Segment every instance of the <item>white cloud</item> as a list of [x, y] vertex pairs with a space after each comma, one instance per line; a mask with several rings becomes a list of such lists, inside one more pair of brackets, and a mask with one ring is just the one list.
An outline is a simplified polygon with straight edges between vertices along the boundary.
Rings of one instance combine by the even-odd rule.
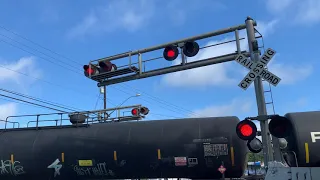
[[5, 120], [7, 116], [15, 115], [17, 111], [17, 104], [15, 103], [8, 103], [4, 104], [0, 104], [0, 118], [1, 120]]
[[276, 59], [273, 59], [268, 67], [269, 70], [276, 75], [281, 78], [281, 84], [294, 84], [305, 79], [311, 75], [313, 71], [313, 69], [312, 65], [308, 65], [292, 64], [290, 62], [290, 66], [289, 64], [279, 63], [274, 63], [274, 60]]
[[250, 113], [253, 107], [253, 102], [249, 99], [235, 99], [231, 102], [227, 104], [222, 104], [209, 106], [202, 109], [194, 110], [193, 112], [197, 115], [193, 115], [191, 116], [201, 115], [204, 117], [211, 117], [230, 116], [238, 116], [242, 114], [245, 114]]
[[[201, 0], [201, 4], [197, 1], [191, 0], [171, 0], [167, 2], [167, 7], [163, 9], [162, 8], [162, 12], [158, 12], [163, 14], [166, 18], [166, 19], [170, 18], [173, 23], [173, 25], [178, 26], [185, 24], [187, 21], [189, 16], [193, 14], [194, 12], [207, 10], [212, 12], [219, 13], [220, 10], [224, 10], [228, 8], [222, 3], [223, 2], [208, 0]], [[164, 14], [172, 14], [172, 15], [169, 16]], [[163, 0], [158, 2], [163, 3]], [[173, 16], [172, 12], [175, 12]]]
[[286, 20], [287, 19], [291, 22], [302, 24], [306, 25], [313, 24], [320, 22], [320, 1], [318, 0], [280, 0], [282, 1], [276, 0], [267, 0], [266, 3], [267, 9], [272, 13], [278, 16], [281, 15], [286, 16]]
[[262, 34], [264, 38], [268, 36], [273, 33], [274, 33], [275, 28], [279, 21], [278, 19], [274, 19], [274, 20], [267, 22], [257, 21], [257, 25], [256, 29]]
[[266, 1], [267, 5], [267, 9], [272, 12], [275, 13], [281, 12], [285, 10], [287, 8], [292, 4], [293, 0], [268, 0]]
[[303, 24], [310, 24], [320, 22], [320, 1], [318, 0], [303, 0], [305, 1], [300, 1], [299, 9], [296, 17], [297, 21]]
[[[35, 66], [35, 58], [33, 57], [24, 57], [17, 60], [19, 61], [14, 62], [10, 62], [2, 60], [1, 61], [0, 69], [1, 67], [0, 79], [0, 83], [11, 82], [13, 81], [20, 85], [28, 83], [32, 83], [36, 80], [32, 78], [26, 78], [26, 76], [22, 75], [21, 73], [28, 74], [32, 75], [33, 77], [37, 78], [41, 77], [41, 71], [37, 68]], [[18, 73], [16, 72], [20, 72], [20, 73]]]
[[[248, 71], [240, 67], [237, 63], [236, 65], [229, 63], [222, 63], [209, 66], [182, 71], [168, 74], [163, 77], [162, 82], [171, 86], [178, 87], [183, 87], [216, 86], [222, 86], [237, 85], [239, 80], [237, 77], [245, 75]], [[219, 56], [236, 52], [236, 43], [229, 43], [227, 44], [219, 45], [204, 49], [199, 52], [197, 56], [190, 58], [188, 58], [188, 62]], [[277, 20], [273, 20], [267, 23], [263, 22], [259, 22], [257, 27], [260, 33], [265, 37], [272, 33], [278, 21]], [[228, 37], [220, 41], [212, 41], [206, 44], [206, 46], [215, 44], [227, 41], [234, 39], [234, 37]], [[240, 44], [242, 50], [248, 49], [248, 45], [247, 40], [243, 40]], [[240, 37], [245, 37], [247, 33], [243, 30], [244, 31], [240, 31]], [[178, 59], [174, 61], [173, 65], [176, 65], [180, 63]]]
[[79, 24], [74, 27], [69, 31], [68, 36], [71, 37], [83, 36], [94, 33], [108, 32], [117, 30], [122, 29], [126, 30], [130, 32], [135, 31], [147, 24], [150, 19], [153, 15], [154, 7], [154, 2], [147, 0], [139, 0], [135, 1], [125, 0], [113, 0], [106, 6], [93, 9]]

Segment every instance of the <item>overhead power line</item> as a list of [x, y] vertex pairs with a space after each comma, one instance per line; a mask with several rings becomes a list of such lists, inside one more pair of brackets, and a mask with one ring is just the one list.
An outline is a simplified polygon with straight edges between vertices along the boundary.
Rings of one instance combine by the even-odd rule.
[[[78, 108], [71, 109], [66, 106], [60, 104], [60, 105], [57, 103], [54, 104], [54, 103], [46, 101], [47, 100], [42, 100], [39, 98], [37, 98], [26, 95], [16, 92], [0, 88], [0, 91], [2, 91], [12, 94], [16, 95], [29, 99], [43, 103], [53, 106], [64, 109], [73, 111], [77, 111], [76, 109]], [[56, 105], [57, 104], [59, 105]]]
[[151, 112], [153, 113], [149, 113], [149, 114], [158, 116], [167, 117], [174, 118], [183, 119], [183, 117], [179, 117], [167, 115], [155, 113]]
[[151, 99], [159, 103], [166, 105], [168, 105], [178, 110], [182, 110], [189, 113], [194, 115], [199, 116], [199, 115], [192, 111], [176, 105], [174, 104], [159, 98], [155, 96], [151, 95], [145, 91], [137, 89], [137, 88], [130, 86], [126, 84], [121, 84], [119, 85], [123, 87], [127, 86], [127, 89], [133, 89], [137, 91], [139, 91], [145, 95], [149, 96], [150, 98]]
[[2, 94], [0, 94], [0, 96], [1, 96], [12, 99], [26, 103], [34, 105], [45, 108], [53, 110], [60, 112], [67, 113], [66, 111], [58, 110], [60, 109], [53, 108], [39, 104], [31, 102], [17, 98], [9, 96]]
[[81, 64], [80, 63], [69, 58], [63, 55], [61, 55], [61, 54], [47, 48], [37, 43], [26, 37], [14, 32], [14, 31], [11, 30], [0, 25], [0, 29], [1, 28], [21, 38], [25, 40], [30, 42], [35, 45], [50, 52], [59, 56], [63, 58], [68, 59], [68, 60], [73, 62], [81, 66], [83, 65]]
[[[159, 103], [171, 106], [175, 108], [176, 109], [191, 113], [192, 114], [196, 115], [195, 113], [191, 111], [173, 104], [169, 102], [162, 100], [159, 98], [149, 94], [150, 93], [146, 93], [146, 92], [133, 87], [125, 84], [125, 86], [127, 86], [132, 89], [132, 88], [144, 93], [145, 94], [151, 99]], [[2, 26], [0, 26], [3, 29], [9, 32], [10, 32], [15, 35], [28, 41], [37, 46], [53, 53], [65, 58], [66, 59], [70, 60], [79, 64], [78, 62], [74, 61], [73, 60], [53, 51], [31, 40], [19, 34], [14, 32], [15, 31], [9, 30], [9, 29]], [[25, 51], [25, 50], [19, 47], [16, 48], [18, 48]], [[83, 75], [82, 73], [76, 73], [78, 74]], [[165, 108], [171, 110], [171, 111], [173, 110], [169, 108]], [[30, 52], [28, 53], [35, 54], [31, 52]], [[15, 40], [15, 42], [19, 42]], [[66, 69], [70, 70], [69, 68]], [[110, 87], [113, 88], [115, 87]], [[115, 103], [110, 103], [113, 104]]]
[[[32, 78], [46, 83], [50, 85], [58, 87], [65, 90], [67, 89], [71, 91], [75, 92], [79, 94], [86, 95], [87, 97], [87, 94], [81, 93], [77, 90], [66, 87], [62, 85], [56, 84], [41, 78], [38, 78], [22, 72], [11, 69], [0, 64], [0, 68], [1, 67], [10, 71], [23, 75], [27, 77], [31, 77]], [[113, 104], [114, 105], [116, 104], [112, 102], [110, 102], [110, 99], [111, 98], [106, 98], [109, 100], [109, 103]]]
[[39, 58], [49, 62], [55, 65], [59, 66], [68, 70], [77, 74], [81, 74], [81, 75], [83, 74], [74, 70], [64, 66], [60, 64], [58, 64], [55, 62], [45, 58], [41, 57], [34, 53], [24, 49], [18, 46], [14, 45], [14, 44], [9, 42], [2, 39], [0, 39], [0, 41], [1, 41], [10, 45], [21, 50], [31, 54], [35, 56], [39, 57]]
[[[180, 111], [178, 111], [169, 107], [157, 104], [158, 106], [164, 109], [177, 113], [182, 115], [186, 115], [187, 114]], [[117, 90], [127, 94], [130, 95], [132, 94], [130, 93], [129, 93], [119, 88], [113, 87], [113, 88], [117, 89]], [[151, 104], [155, 104], [149, 101], [150, 100], [145, 99], [141, 96], [141, 97], [140, 99]]]

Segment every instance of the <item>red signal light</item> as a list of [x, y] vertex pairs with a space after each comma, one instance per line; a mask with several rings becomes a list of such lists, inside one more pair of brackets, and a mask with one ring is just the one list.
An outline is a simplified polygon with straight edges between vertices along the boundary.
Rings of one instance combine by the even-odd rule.
[[179, 52], [177, 47], [172, 45], [171, 45], [169, 46], [168, 46], [164, 49], [163, 56], [166, 60], [171, 61], [175, 60], [178, 56]]
[[134, 110], [133, 108], [131, 112], [133, 116], [137, 116], [139, 114], [139, 110], [136, 108], [134, 108]]
[[278, 138], [284, 138], [289, 136], [292, 131], [292, 125], [290, 121], [290, 120], [285, 117], [277, 115], [276, 115], [272, 117], [270, 122], [269, 125], [269, 133]]
[[92, 66], [91, 67], [90, 69], [89, 65], [84, 65], [83, 67], [85, 75], [86, 76], [93, 75], [97, 73], [97, 69]]
[[257, 132], [257, 128], [255, 124], [252, 121], [248, 120], [244, 120], [238, 123], [236, 128], [236, 132], [239, 138], [243, 140], [251, 140], [255, 138]]
[[240, 132], [243, 136], [247, 136], [246, 137], [251, 135], [253, 131], [252, 127], [247, 124], [243, 125], [240, 127]]

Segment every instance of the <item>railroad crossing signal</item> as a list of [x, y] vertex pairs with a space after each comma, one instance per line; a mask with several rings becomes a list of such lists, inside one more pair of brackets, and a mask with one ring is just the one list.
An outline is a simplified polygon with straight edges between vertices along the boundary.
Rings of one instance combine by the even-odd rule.
[[178, 57], [179, 53], [178, 47], [182, 47], [182, 53], [188, 57], [192, 57], [196, 55], [199, 51], [199, 44], [196, 42], [192, 41], [188, 41], [183, 43], [181, 44], [183, 45], [170, 45], [166, 47], [165, 48], [163, 52], [163, 56], [166, 60], [171, 61], [175, 60]]
[[223, 173], [227, 170], [226, 169], [222, 164], [218, 169], [218, 170], [221, 174], [225, 174]]
[[246, 90], [255, 79], [259, 76], [274, 86], [277, 86], [281, 79], [277, 76], [270, 72], [264, 68], [270, 61], [274, 56], [277, 52], [270, 48], [269, 47], [263, 55], [262, 55], [260, 59], [257, 63], [250, 60], [245, 56], [241, 54], [237, 56], [238, 57], [234, 60], [243, 66], [250, 70], [250, 71], [239, 84], [238, 86], [243, 89]]

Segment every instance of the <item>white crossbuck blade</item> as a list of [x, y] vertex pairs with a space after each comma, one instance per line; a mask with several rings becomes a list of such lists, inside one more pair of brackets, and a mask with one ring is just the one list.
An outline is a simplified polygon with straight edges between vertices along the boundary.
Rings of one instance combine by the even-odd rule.
[[260, 60], [256, 63], [250, 60], [245, 56], [241, 54], [237, 56], [238, 57], [234, 60], [243, 66], [250, 70], [250, 71], [239, 84], [238, 86], [243, 89], [246, 90], [255, 79], [259, 76], [274, 86], [277, 86], [281, 79], [277, 76], [270, 72], [264, 68], [270, 61], [276, 53], [275, 51], [270, 48], [268, 48], [266, 52], [261, 56]]

